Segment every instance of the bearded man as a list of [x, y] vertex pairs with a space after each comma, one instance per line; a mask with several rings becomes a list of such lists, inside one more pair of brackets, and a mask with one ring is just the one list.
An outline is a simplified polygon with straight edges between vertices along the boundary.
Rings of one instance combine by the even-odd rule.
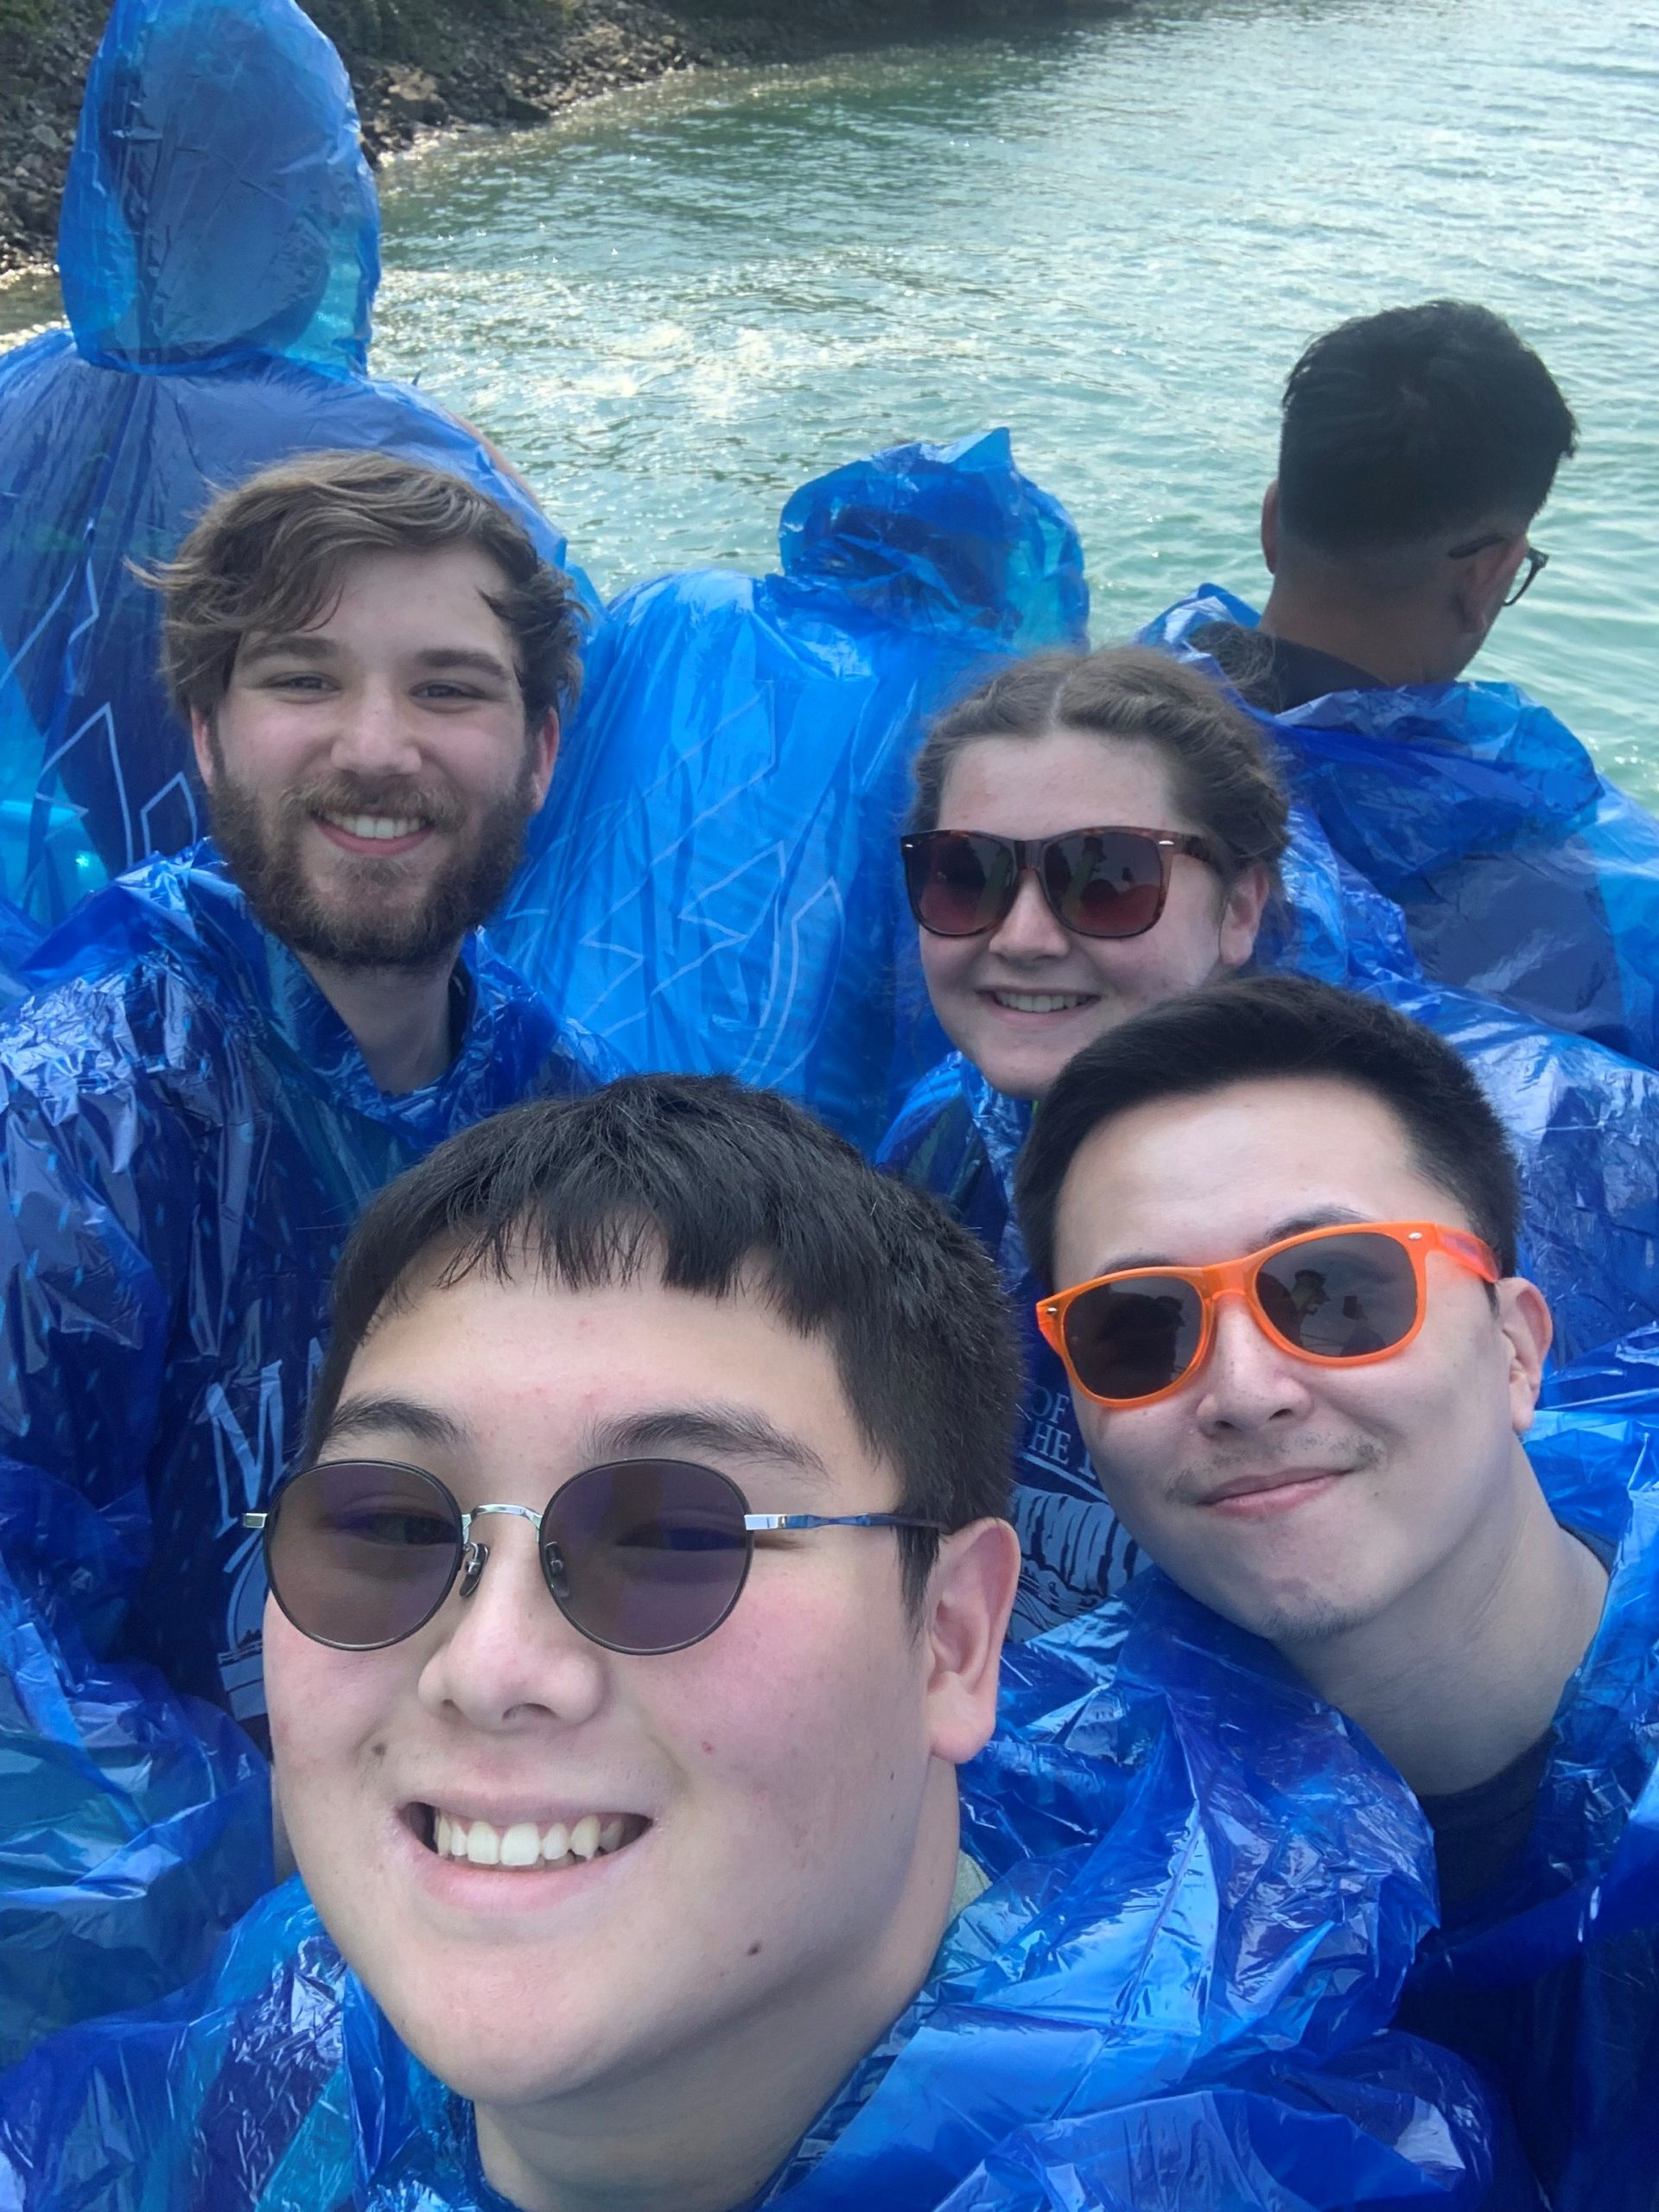
[[261, 474], [210, 507], [162, 572], [164, 670], [206, 785], [213, 838], [176, 858], [152, 861], [96, 893], [37, 951], [0, 1037], [0, 1754], [12, 1779], [0, 1796], [1, 2058], [50, 2026], [181, 1981], [269, 1876], [263, 1765], [225, 1714], [261, 1732], [263, 1571], [242, 1516], [263, 1506], [297, 1445], [334, 1258], [365, 1199], [448, 1135], [523, 1096], [593, 1087], [588, 1040], [561, 1034], [540, 998], [474, 934], [504, 893], [552, 772], [561, 710], [579, 681], [580, 611], [567, 579], [543, 562], [521, 524], [463, 481], [430, 468], [362, 452], [313, 455]]

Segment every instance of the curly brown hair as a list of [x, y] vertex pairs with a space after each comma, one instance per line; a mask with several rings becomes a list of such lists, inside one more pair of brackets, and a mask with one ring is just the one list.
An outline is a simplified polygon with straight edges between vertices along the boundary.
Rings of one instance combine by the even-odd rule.
[[573, 704], [580, 684], [583, 609], [568, 577], [544, 560], [522, 522], [464, 480], [443, 471], [370, 451], [324, 451], [270, 467], [213, 500], [186, 537], [175, 557], [146, 575], [163, 596], [162, 671], [179, 714], [212, 716], [226, 693], [238, 649], [251, 634], [274, 635], [305, 629], [324, 618], [339, 594], [342, 569], [355, 556], [378, 551], [416, 552], [474, 544], [502, 571], [504, 588], [486, 597], [513, 639], [528, 727], [537, 728], [550, 709]]

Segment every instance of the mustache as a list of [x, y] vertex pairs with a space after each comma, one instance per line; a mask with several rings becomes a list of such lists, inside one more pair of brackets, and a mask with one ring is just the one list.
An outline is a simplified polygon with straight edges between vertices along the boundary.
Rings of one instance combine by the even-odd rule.
[[440, 785], [416, 779], [368, 777], [340, 772], [296, 787], [283, 794], [280, 805], [283, 818], [294, 823], [323, 815], [370, 814], [418, 821], [423, 827], [442, 830], [458, 829], [466, 819], [465, 808], [453, 792]]
[[1231, 1449], [1220, 1449], [1201, 1464], [1187, 1463], [1178, 1471], [1166, 1487], [1169, 1498], [1176, 1503], [1199, 1503], [1213, 1495], [1219, 1487], [1241, 1478], [1269, 1475], [1288, 1467], [1320, 1466], [1340, 1475], [1367, 1471], [1382, 1464], [1384, 1450], [1375, 1440], [1352, 1433], [1304, 1433], [1272, 1447], [1259, 1440]]

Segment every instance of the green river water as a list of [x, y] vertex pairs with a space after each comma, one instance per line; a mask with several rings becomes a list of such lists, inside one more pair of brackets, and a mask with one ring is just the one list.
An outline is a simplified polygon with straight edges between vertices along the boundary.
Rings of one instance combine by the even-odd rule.
[[[1097, 639], [1116, 638], [1204, 576], [1257, 598], [1265, 582], [1254, 537], [1284, 373], [1308, 338], [1347, 315], [1445, 292], [1481, 299], [1510, 316], [1548, 359], [1582, 421], [1583, 444], [1534, 531], [1552, 564], [1525, 603], [1504, 618], [1474, 673], [1517, 680], [1557, 707], [1626, 788], [1659, 804], [1659, 739], [1649, 706], [1659, 664], [1649, 614], [1659, 563], [1659, 11], [1649, 0], [1145, 0], [1131, 19], [1039, 35], [883, 51], [805, 69], [685, 77], [594, 105], [535, 132], [465, 135], [382, 169], [386, 264], [374, 361], [381, 372], [410, 377], [488, 432], [524, 468], [602, 588], [688, 564], [772, 563], [779, 506], [800, 480], [878, 445], [1007, 423], [1023, 467], [1068, 503], [1087, 546]], [[41, 319], [40, 297], [0, 294], [0, 325]]]

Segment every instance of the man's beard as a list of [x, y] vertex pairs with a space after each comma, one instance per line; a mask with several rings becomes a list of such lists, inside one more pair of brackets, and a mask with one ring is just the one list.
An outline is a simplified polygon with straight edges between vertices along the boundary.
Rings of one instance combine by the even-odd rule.
[[474, 830], [417, 898], [399, 878], [400, 858], [341, 855], [336, 899], [321, 898], [307, 875], [300, 853], [305, 826], [321, 814], [413, 819], [441, 833], [457, 830], [466, 815], [451, 794], [413, 783], [341, 774], [283, 793], [269, 810], [228, 772], [215, 744], [216, 772], [207, 792], [210, 830], [259, 923], [297, 953], [334, 969], [429, 970], [448, 963], [465, 934], [486, 922], [499, 906], [522, 858], [525, 830], [535, 803], [528, 752], [515, 786], [487, 808]]

